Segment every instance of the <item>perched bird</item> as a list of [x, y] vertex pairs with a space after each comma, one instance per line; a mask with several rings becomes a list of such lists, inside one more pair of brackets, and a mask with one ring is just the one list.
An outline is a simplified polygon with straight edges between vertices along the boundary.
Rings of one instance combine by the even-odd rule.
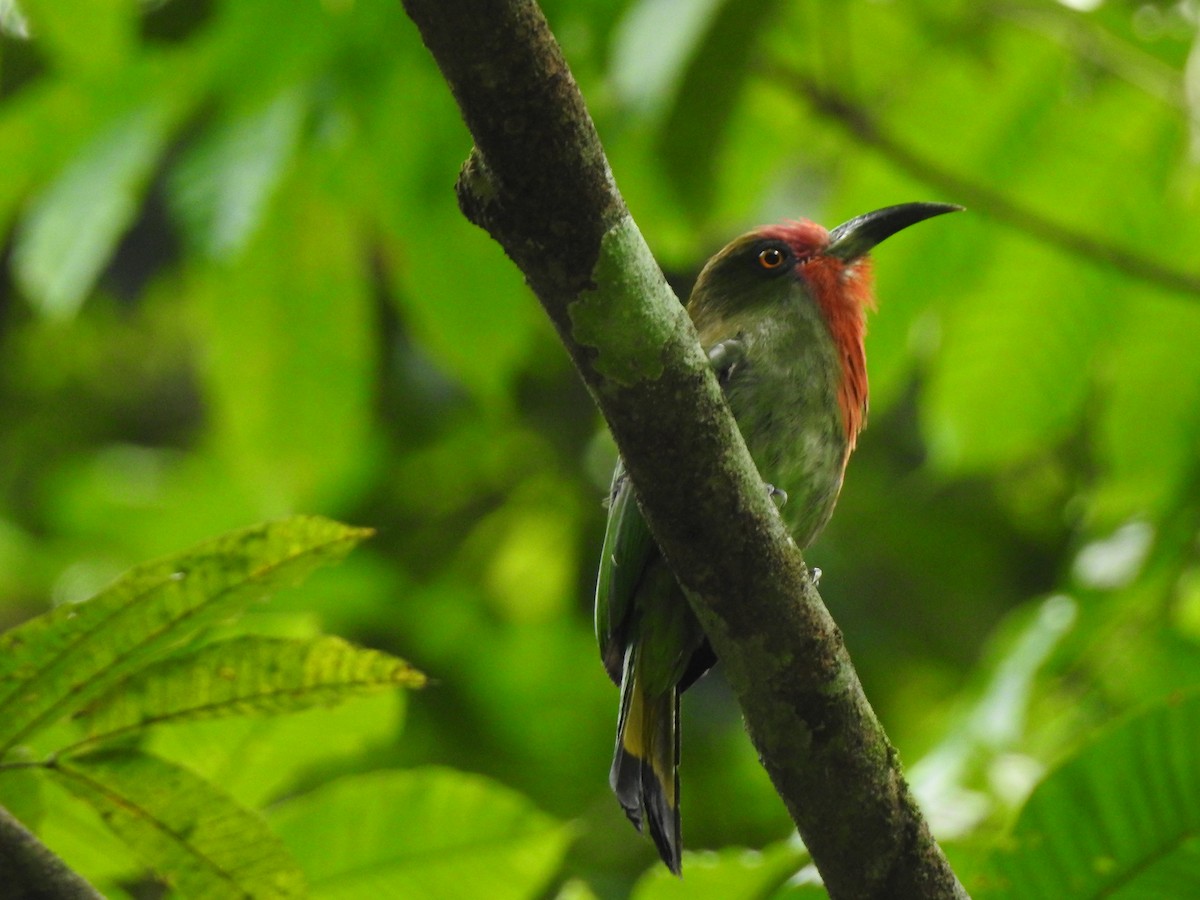
[[[874, 307], [869, 250], [907, 226], [962, 207], [936, 203], [908, 203], [861, 215], [830, 231], [806, 219], [761, 228], [739, 237], [706, 262], [686, 306], [748, 447], [799, 548], [808, 547], [829, 520], [839, 494], [846, 465], [866, 416], [868, 388], [864, 343], [866, 310]], [[595, 626], [603, 664], [620, 691], [619, 719], [610, 784], [627, 816], [639, 830], [647, 828], [666, 866], [678, 875], [681, 863], [678, 772], [679, 750], [678, 696], [715, 663], [715, 656], [683, 593], [657, 547], [640, 512], [623, 466], [618, 462], [612, 483], [595, 605]]]

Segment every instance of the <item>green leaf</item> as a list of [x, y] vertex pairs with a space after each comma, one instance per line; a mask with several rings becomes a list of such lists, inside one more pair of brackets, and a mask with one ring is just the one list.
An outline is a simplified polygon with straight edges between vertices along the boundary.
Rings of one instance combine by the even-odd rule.
[[1200, 306], [1147, 298], [1131, 308], [1120, 330], [1121, 338], [1111, 347], [1111, 358], [1103, 368], [1107, 397], [1099, 412], [1097, 448], [1104, 470], [1092, 505], [1103, 523], [1116, 523], [1131, 517], [1165, 513], [1175, 504], [1184, 503], [1197, 470], [1197, 448], [1200, 444]]
[[19, 229], [13, 249], [13, 267], [18, 284], [42, 313], [53, 318], [69, 318], [78, 310], [106, 264], [118, 242], [135, 217], [146, 186], [162, 152], [175, 116], [171, 103], [151, 100], [117, 121], [83, 149], [38, 199]]
[[20, 767], [0, 770], [0, 806], [23, 823], [26, 827], [38, 833], [45, 814], [45, 804], [42, 773], [33, 767]]
[[[488, 406], [508, 406], [516, 370], [529, 350], [537, 307], [519, 272], [504, 256], [498, 245], [459, 216], [448, 217], [445, 210], [410, 209], [397, 229], [400, 238], [391, 243], [387, 271], [395, 286], [402, 316], [434, 360]], [[446, 247], [454, 248], [454, 264], [446, 265]]]
[[662, 108], [678, 91], [684, 72], [698, 45], [710, 28], [722, 0], [701, 0], [681, 5], [668, 0], [639, 0], [631, 4], [616, 28], [608, 73], [617, 96], [629, 108], [660, 114]]
[[375, 76], [383, 79], [376, 99], [367, 105], [361, 138], [342, 165], [362, 181], [354, 189], [363, 192], [359, 204], [375, 219], [373, 236], [380, 239], [378, 259], [406, 331], [420, 348], [405, 355], [406, 364], [423, 379], [430, 361], [438, 367], [434, 379], [451, 376], [489, 409], [509, 407], [515, 375], [527, 358], [538, 328], [545, 332], [547, 324], [519, 271], [495, 242], [464, 219], [447, 201], [464, 141], [468, 139], [457, 110], [436, 71], [414, 55], [396, 55], [394, 49], [387, 52], [392, 68]]
[[132, 849], [113, 832], [94, 808], [81, 802], [75, 794], [62, 785], [49, 769], [39, 768], [35, 770], [4, 770], [0, 777], [0, 784], [6, 783], [17, 771], [31, 771], [37, 780], [45, 813], [32, 829], [43, 843], [64, 860], [68, 866], [85, 877], [109, 900], [131, 900], [130, 895], [118, 885], [129, 885], [145, 872], [145, 868]]
[[738, 848], [726, 848], [716, 852], [685, 852], [683, 865], [684, 879], [677, 878], [658, 864], [637, 882], [632, 894], [633, 900], [753, 900], [773, 895], [808, 862], [808, 855], [798, 839], [779, 841], [761, 851]]
[[227, 265], [211, 264], [193, 281], [190, 301], [206, 352], [201, 378], [212, 421], [212, 442], [231, 476], [264, 504], [306, 508], [345, 502], [345, 494], [356, 486], [367, 462], [378, 349], [372, 331], [375, 313], [359, 226], [352, 211], [312, 183], [319, 173], [312, 169], [292, 176], [243, 251]]
[[724, 132], [750, 72], [750, 58], [763, 33], [761, 23], [773, 19], [777, 4], [768, 0], [725, 0], [694, 48], [673, 106], [664, 123], [659, 145], [668, 179], [672, 182], [684, 204], [695, 214], [704, 214], [712, 204], [717, 173], [717, 160]]
[[234, 256], [241, 250], [261, 222], [265, 208], [283, 176], [286, 166], [295, 153], [308, 101], [304, 91], [291, 85], [260, 108], [232, 116], [204, 136], [172, 171], [170, 186], [175, 208], [193, 240], [206, 255], [215, 258]]
[[26, 15], [32, 38], [47, 49], [62, 66], [92, 71], [114, 69], [129, 58], [135, 33], [137, 5], [129, 0], [20, 0], [20, 8]]
[[1200, 842], [1200, 695], [1192, 694], [1133, 717], [1097, 738], [1044, 780], [1030, 797], [1017, 822], [1007, 846], [994, 856], [985, 880], [973, 895], [983, 898], [1183, 897], [1194, 893]]
[[300, 786], [310, 787], [315, 773], [341, 772], [380, 747], [393, 746], [403, 723], [405, 694], [393, 691], [357, 698], [331, 708], [314, 708], [284, 716], [265, 718], [232, 718], [189, 721], [154, 731], [142, 747], [156, 754], [176, 761], [218, 785], [244, 804], [257, 809]]
[[87, 755], [60, 762], [52, 771], [60, 783], [94, 808], [118, 836], [128, 843], [150, 868], [189, 898], [261, 897], [266, 898], [301, 897], [307, 894], [301, 869], [259, 814], [239, 805], [214, 785], [162, 759], [138, 752], [122, 751]]
[[[1000, 755], [1012, 752], [1025, 733], [1040, 670], [1078, 620], [1077, 604], [1066, 596], [1058, 595], [1012, 612], [993, 636], [991, 649], [978, 667], [979, 674], [987, 676], [951, 723], [945, 736], [906, 773], [930, 825], [940, 839], [958, 837], [973, 828], [992, 810], [992, 798], [974, 789], [979, 782], [986, 782], [988, 772]], [[1001, 791], [993, 785], [992, 795]]]
[[290, 712], [321, 704], [332, 705], [349, 698], [399, 686], [417, 688], [424, 686], [426, 677], [403, 661], [378, 651], [356, 647], [336, 637], [295, 640], [246, 635], [204, 646], [195, 651], [150, 665], [114, 686], [85, 711], [89, 740], [105, 740], [117, 734], [158, 724], [228, 716]]
[[371, 532], [316, 517], [298, 516], [231, 533], [173, 557], [136, 567], [99, 595], [81, 604], [61, 607], [0, 636], [0, 750], [6, 750], [43, 726], [80, 710], [124, 677], [207, 626], [240, 613], [251, 602], [299, 580], [320, 565], [336, 561]]
[[[948, 471], [977, 472], [1012, 465], [1053, 448], [1076, 424], [1091, 386], [1091, 362], [1110, 324], [1118, 301], [1104, 292], [1104, 279], [1095, 271], [1083, 270], [1070, 280], [1055, 278], [1063, 263], [1057, 254], [1026, 239], [1002, 239], [996, 242], [994, 261], [986, 275], [1002, 302], [971, 295], [946, 315], [942, 324], [944, 339], [926, 391], [923, 422], [934, 462]], [[1055, 284], [1052, 296], [1029, 288], [1030, 284]]]
[[409, 771], [389, 771], [341, 779], [274, 808], [269, 816], [279, 835], [303, 864], [314, 895], [321, 898], [486, 896], [491, 900], [540, 897], [560, 864], [573, 830], [536, 809], [522, 796], [480, 777], [435, 767]]

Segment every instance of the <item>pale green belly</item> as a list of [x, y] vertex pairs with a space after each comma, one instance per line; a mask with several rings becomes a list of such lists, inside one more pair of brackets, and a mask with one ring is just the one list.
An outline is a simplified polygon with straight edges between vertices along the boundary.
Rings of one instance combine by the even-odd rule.
[[847, 451], [847, 438], [836, 396], [836, 382], [825, 374], [835, 364], [823, 347], [810, 345], [802, 349], [793, 347], [785, 367], [757, 364], [753, 346], [748, 347], [747, 359], [731, 372], [724, 389], [752, 456], [765, 481], [788, 494], [788, 500], [780, 512], [801, 549], [811, 543], [829, 520], [840, 490]]

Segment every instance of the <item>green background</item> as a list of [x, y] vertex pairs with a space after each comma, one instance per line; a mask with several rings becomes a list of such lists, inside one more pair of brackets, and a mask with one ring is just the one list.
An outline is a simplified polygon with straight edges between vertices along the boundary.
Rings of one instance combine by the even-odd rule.
[[[0, 627], [92, 594], [129, 566], [243, 525], [301, 511], [378, 529], [347, 561], [250, 616], [244, 628], [274, 634], [332, 633], [406, 658], [435, 681], [421, 693], [250, 725], [273, 755], [246, 789], [299, 856], [320, 896], [469, 896], [500, 878], [518, 896], [622, 896], [655, 858], [628, 825], [606, 787], [617, 701], [591, 638], [590, 598], [614, 451], [595, 409], [515, 266], [455, 209], [452, 185], [471, 142], [437, 70], [396, 0], [128, 0], [0, 1]], [[968, 887], [1005, 886], [1003, 854], [1021, 846], [1013, 817], [1046, 773], [1071, 762], [1102, 775], [1141, 753], [1102, 730], [1140, 710], [1183, 730], [1152, 745], [1187, 770], [1200, 742], [1184, 699], [1200, 679], [1200, 4], [1108, 2], [545, 2], [543, 6], [587, 99], [629, 208], [682, 296], [705, 257], [752, 225], [803, 215], [831, 226], [861, 212], [912, 199], [963, 203], [969, 212], [906, 231], [875, 254], [879, 309], [869, 322], [870, 415], [831, 526], [807, 554], [872, 700]], [[745, 738], [736, 705], [718, 672], [691, 690], [683, 706], [682, 820], [688, 849], [767, 848], [764, 856], [684, 857], [690, 896], [763, 896], [800, 865], [788, 819]], [[499, 818], [479, 793], [512, 806], [525, 831], [500, 849], [482, 840], [445, 879], [347, 887], [321, 868], [329, 810], [400, 848]], [[100, 851], [70, 798], [47, 795], [29, 808], [44, 837], [85, 874], [119, 897], [139, 868], [122, 850]], [[155, 737], [198, 771], [221, 772], [237, 727]], [[1163, 812], [1180, 790], [1167, 784], [1117, 821], [1178, 817], [1177, 851], [1200, 834], [1192, 808]], [[1125, 871], [1121, 854], [1098, 852], [1085, 871]], [[1195, 885], [1200, 864], [1174, 853], [1175, 876]], [[639, 888], [656, 897], [679, 888], [656, 875]], [[770, 889], [721, 886], [723, 877], [762, 878]]]

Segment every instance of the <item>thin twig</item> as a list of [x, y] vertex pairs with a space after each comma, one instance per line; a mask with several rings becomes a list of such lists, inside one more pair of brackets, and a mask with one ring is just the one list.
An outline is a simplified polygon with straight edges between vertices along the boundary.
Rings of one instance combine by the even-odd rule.
[[861, 145], [873, 148], [906, 173], [934, 187], [971, 209], [985, 212], [1025, 233], [1074, 255], [1115, 269], [1126, 275], [1192, 298], [1200, 297], [1200, 274], [1184, 271], [1136, 253], [1124, 246], [1103, 240], [1053, 221], [997, 191], [948, 170], [935, 161], [922, 155], [887, 131], [865, 107], [838, 91], [820, 84], [810, 77], [787, 67], [773, 66], [766, 71], [771, 80], [789, 85], [794, 92], [808, 101], [815, 111], [846, 129]]

